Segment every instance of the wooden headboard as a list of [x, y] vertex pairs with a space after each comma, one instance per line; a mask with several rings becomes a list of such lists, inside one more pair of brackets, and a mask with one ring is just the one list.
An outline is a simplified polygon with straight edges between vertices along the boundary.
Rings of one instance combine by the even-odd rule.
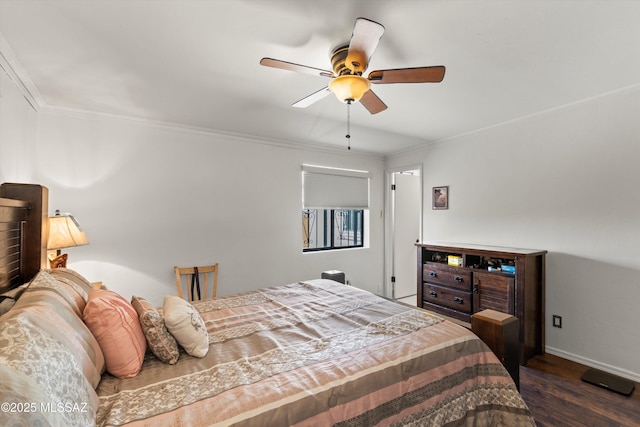
[[48, 232], [48, 189], [42, 185], [29, 184], [3, 183], [0, 187], [0, 292], [4, 292], [23, 283], [27, 282], [42, 268], [47, 268], [47, 252], [46, 248]]

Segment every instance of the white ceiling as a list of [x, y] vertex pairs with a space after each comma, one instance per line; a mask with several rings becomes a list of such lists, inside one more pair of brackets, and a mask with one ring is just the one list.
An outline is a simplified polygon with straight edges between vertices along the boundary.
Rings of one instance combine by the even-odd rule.
[[292, 103], [326, 85], [327, 79], [259, 66], [259, 60], [265, 56], [330, 70], [329, 53], [333, 47], [349, 40], [356, 17], [362, 16], [382, 23], [386, 30], [367, 70], [436, 65], [448, 67], [442, 84], [375, 85], [374, 90], [390, 108], [374, 116], [359, 105], [352, 106], [351, 144], [354, 150], [384, 155], [400, 152], [424, 143], [443, 140], [640, 84], [640, 1], [591, 0], [423, 0], [338, 0], [128, 0], [0, 0], [0, 29], [3, 53], [26, 83], [33, 82], [42, 108], [64, 108], [119, 115], [296, 143], [345, 146], [347, 107], [331, 95], [306, 109], [291, 108]]

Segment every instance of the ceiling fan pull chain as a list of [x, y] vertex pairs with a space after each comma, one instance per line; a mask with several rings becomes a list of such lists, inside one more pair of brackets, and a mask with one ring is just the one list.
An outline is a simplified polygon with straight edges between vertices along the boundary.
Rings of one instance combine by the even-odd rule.
[[347, 100], [347, 132], [346, 136], [348, 145], [348, 150], [350, 150], [350, 137], [351, 139], [350, 130], [350, 116], [351, 100]]

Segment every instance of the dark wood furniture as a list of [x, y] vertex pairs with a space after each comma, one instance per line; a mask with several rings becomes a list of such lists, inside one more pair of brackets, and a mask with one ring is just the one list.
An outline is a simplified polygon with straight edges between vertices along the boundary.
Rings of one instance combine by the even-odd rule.
[[[544, 354], [544, 299], [545, 277], [545, 256], [547, 251], [468, 244], [440, 242], [425, 242], [417, 244], [417, 300], [420, 307], [461, 321], [469, 328], [472, 314], [487, 309], [491, 309], [516, 316], [519, 322], [519, 361], [523, 366], [533, 355]], [[509, 273], [498, 269], [507, 266], [515, 272]], [[449, 265], [450, 257], [458, 265]]]
[[40, 185], [5, 183], [0, 186], [0, 258], [4, 261], [0, 262], [0, 293], [29, 281], [41, 268], [47, 268], [46, 246], [48, 235], [48, 189]]
[[511, 376], [519, 391], [519, 333], [518, 320], [515, 316], [489, 309], [471, 315], [471, 330], [479, 337], [483, 340], [503, 364]]

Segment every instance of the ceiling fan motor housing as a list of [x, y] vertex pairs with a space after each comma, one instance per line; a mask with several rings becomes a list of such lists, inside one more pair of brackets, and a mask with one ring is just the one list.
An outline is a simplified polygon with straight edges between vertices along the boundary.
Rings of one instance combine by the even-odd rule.
[[348, 43], [339, 46], [332, 51], [331, 60], [333, 70], [337, 76], [352, 74], [361, 75], [367, 66], [367, 59], [363, 53], [358, 51], [353, 50], [349, 51], [349, 44]]

